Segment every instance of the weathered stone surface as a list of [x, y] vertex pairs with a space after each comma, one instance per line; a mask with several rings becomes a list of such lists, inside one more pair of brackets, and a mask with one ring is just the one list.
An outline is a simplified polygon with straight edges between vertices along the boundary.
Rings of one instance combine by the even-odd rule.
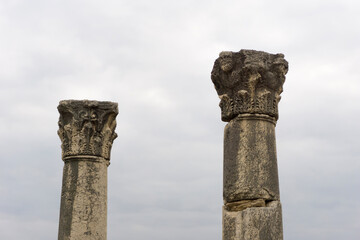
[[110, 153], [113, 141], [117, 136], [114, 131], [116, 126], [116, 121], [115, 119], [118, 113], [117, 103], [85, 100], [65, 100], [60, 102], [58, 109], [60, 114], [58, 134], [62, 142], [62, 153], [63, 159], [73, 156], [85, 155], [98, 156], [102, 157], [106, 159], [110, 159]]
[[244, 200], [254, 199], [279, 200], [279, 189], [275, 137], [275, 126], [273, 122], [251, 118], [249, 119], [239, 117], [229, 122], [225, 127], [224, 138], [224, 153], [223, 196], [226, 203]]
[[242, 211], [227, 211], [224, 207], [223, 212], [223, 240], [282, 240], [283, 238], [281, 205], [279, 201], [273, 201], [268, 203], [266, 207], [259, 207], [247, 208]]
[[67, 161], [64, 167], [63, 174], [63, 178], [60, 213], [59, 230], [58, 240], [106, 240], [107, 230], [107, 168], [108, 164], [107, 160], [99, 158], [97, 159], [86, 159]]
[[240, 114], [249, 113], [264, 114], [278, 119], [278, 104], [283, 85], [288, 68], [288, 64], [283, 54], [270, 54], [265, 52], [252, 50], [242, 50], [239, 52], [221, 52], [219, 58], [215, 61], [211, 76], [217, 92], [221, 100], [220, 105], [222, 113], [222, 121], [229, 121]]
[[68, 100], [66, 101], [61, 101], [58, 107], [60, 114], [58, 134], [62, 142], [62, 157], [65, 163], [64, 167], [61, 200], [59, 227], [58, 240], [106, 240], [107, 226], [107, 168], [109, 164], [111, 147], [116, 135], [115, 131], [116, 123], [115, 118], [118, 113], [117, 103], [108, 102]]

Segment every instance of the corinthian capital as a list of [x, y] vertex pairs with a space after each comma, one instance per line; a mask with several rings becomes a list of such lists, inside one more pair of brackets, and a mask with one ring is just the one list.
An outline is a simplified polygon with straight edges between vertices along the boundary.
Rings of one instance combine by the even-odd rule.
[[252, 50], [242, 50], [239, 52], [221, 52], [218, 59], [216, 59], [211, 75], [211, 78], [215, 86], [217, 92], [221, 100], [220, 102], [222, 121], [229, 121], [241, 114], [259, 114], [266, 115], [277, 120], [278, 118], [278, 103], [280, 100], [280, 95], [283, 89], [282, 88], [288, 68], [288, 64], [283, 54], [270, 54], [265, 52]]
[[102, 157], [108, 160], [110, 159], [110, 153], [113, 141], [118, 136], [115, 132], [116, 123], [115, 119], [118, 113], [117, 103], [109, 102], [92, 101], [86, 100], [81, 101], [77, 100], [65, 100], [59, 102], [58, 110], [60, 114], [58, 134], [62, 142], [62, 154], [63, 160], [71, 157], [88, 156], [95, 156]]

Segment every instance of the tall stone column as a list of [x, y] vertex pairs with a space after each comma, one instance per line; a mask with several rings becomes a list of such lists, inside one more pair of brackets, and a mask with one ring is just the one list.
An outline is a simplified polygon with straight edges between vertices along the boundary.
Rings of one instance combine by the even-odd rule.
[[62, 158], [64, 163], [62, 188], [58, 240], [106, 240], [107, 232], [107, 168], [110, 163], [110, 153], [113, 141], [117, 136], [115, 132], [116, 123], [115, 119], [118, 113], [117, 103], [92, 101], [65, 100], [60, 102], [58, 109], [60, 114], [58, 134], [62, 142]]
[[219, 57], [215, 62], [211, 75], [216, 90], [220, 98], [221, 117], [223, 121], [227, 122], [224, 133], [224, 154], [223, 195], [224, 200], [223, 213], [223, 240], [283, 240], [282, 221], [282, 215], [279, 191], [275, 138], [275, 127], [278, 116], [278, 104], [289, 65], [282, 54], [271, 54], [259, 51], [249, 50], [243, 50], [239, 52], [221, 52]]

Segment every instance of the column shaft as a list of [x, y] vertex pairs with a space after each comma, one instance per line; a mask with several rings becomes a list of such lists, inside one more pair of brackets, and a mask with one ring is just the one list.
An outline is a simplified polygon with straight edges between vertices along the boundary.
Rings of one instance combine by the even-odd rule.
[[225, 127], [224, 140], [224, 169], [223, 194], [224, 198], [223, 217], [223, 240], [236, 240], [240, 239], [253, 240], [275, 240], [282, 239], [282, 217], [279, 190], [275, 140], [275, 124], [271, 121], [255, 119], [243, 119], [239, 117], [230, 121]]
[[94, 159], [68, 160], [65, 163], [63, 173], [63, 178], [61, 199], [59, 231], [59, 239], [106, 239], [107, 209], [107, 161], [101, 158], [94, 162]]
[[228, 123], [225, 128], [224, 135], [224, 179], [223, 183], [224, 199], [226, 203], [250, 199], [279, 200], [279, 189], [275, 139], [275, 124], [269, 121], [253, 119], [246, 119], [236, 118]]

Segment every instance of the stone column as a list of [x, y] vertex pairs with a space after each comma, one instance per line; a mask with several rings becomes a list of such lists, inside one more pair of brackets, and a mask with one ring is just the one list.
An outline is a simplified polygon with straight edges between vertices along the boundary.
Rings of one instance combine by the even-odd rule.
[[223, 121], [227, 122], [224, 133], [224, 154], [223, 195], [224, 201], [223, 212], [223, 240], [283, 240], [282, 221], [282, 215], [279, 190], [275, 137], [275, 127], [278, 116], [278, 104], [288, 66], [283, 54], [271, 54], [259, 51], [249, 50], [242, 50], [238, 52], [221, 52], [219, 57], [215, 62], [211, 75], [216, 90], [220, 98], [221, 117]]
[[92, 101], [65, 100], [60, 102], [58, 109], [60, 114], [58, 134], [62, 142], [62, 158], [65, 164], [63, 174], [59, 227], [58, 240], [106, 240], [107, 230], [107, 168], [110, 163], [110, 153], [113, 141], [117, 136], [114, 131], [116, 126], [116, 117], [118, 113], [117, 103]]

